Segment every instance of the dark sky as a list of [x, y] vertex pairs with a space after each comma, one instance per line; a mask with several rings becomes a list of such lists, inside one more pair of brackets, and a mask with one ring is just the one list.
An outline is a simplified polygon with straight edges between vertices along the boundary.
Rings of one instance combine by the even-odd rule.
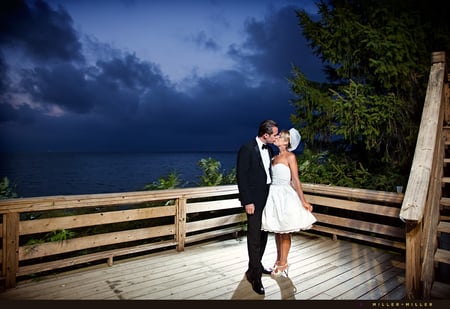
[[302, 34], [294, 9], [305, 8], [312, 14], [317, 11], [313, 1], [225, 1], [220, 0], [202, 1], [146, 1], [142, 0], [76, 1], [65, 0], [39, 1], [5, 0], [0, 4], [0, 146], [3, 151], [237, 151], [239, 145], [256, 135], [258, 125], [263, 119], [271, 118], [279, 122], [281, 128], [291, 128], [289, 117], [294, 110], [288, 101], [293, 97], [286, 79], [291, 73], [291, 65], [295, 64], [311, 80], [323, 80], [322, 64], [312, 55]]

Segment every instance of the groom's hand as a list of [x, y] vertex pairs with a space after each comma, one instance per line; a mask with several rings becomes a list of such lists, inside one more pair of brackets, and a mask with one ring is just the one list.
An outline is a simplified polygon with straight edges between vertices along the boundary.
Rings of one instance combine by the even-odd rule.
[[253, 204], [249, 204], [245, 205], [245, 209], [246, 213], [250, 215], [253, 214], [254, 214], [255, 208], [254, 204], [252, 203]]

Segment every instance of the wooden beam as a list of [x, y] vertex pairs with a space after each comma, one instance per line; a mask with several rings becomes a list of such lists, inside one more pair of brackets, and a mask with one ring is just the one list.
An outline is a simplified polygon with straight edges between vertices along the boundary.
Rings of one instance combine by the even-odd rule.
[[405, 266], [406, 264], [405, 281], [406, 298], [409, 300], [421, 299], [421, 292], [422, 290], [420, 277], [421, 271], [421, 260], [420, 256], [421, 252], [422, 223], [418, 224], [414, 221], [410, 222], [408, 220], [406, 223], [406, 252], [405, 250], [406, 259]]
[[19, 265], [19, 222], [20, 218], [18, 213], [11, 213], [3, 216], [4, 223], [3, 224], [5, 230], [3, 234], [4, 235], [3, 242], [3, 260], [2, 262], [3, 274], [5, 278], [5, 288], [12, 288], [16, 286], [16, 275], [18, 271]]

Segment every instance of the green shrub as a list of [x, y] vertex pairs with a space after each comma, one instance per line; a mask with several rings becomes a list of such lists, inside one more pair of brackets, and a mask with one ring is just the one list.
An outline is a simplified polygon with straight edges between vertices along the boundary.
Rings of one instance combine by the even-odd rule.
[[7, 177], [3, 177], [2, 181], [0, 183], [0, 199], [4, 199], [15, 198], [17, 197], [17, 195], [14, 190], [15, 190], [16, 185], [11, 185], [9, 180]]

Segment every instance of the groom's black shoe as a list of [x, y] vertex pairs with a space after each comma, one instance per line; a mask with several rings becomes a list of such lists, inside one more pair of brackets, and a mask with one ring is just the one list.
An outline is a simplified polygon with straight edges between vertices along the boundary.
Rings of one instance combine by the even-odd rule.
[[263, 268], [262, 273], [265, 274], [271, 274], [273, 270], [269, 268]]
[[251, 283], [252, 287], [253, 290], [257, 293], [261, 295], [264, 295], [265, 293], [265, 291], [261, 281], [261, 279], [254, 279], [250, 277], [248, 270], [246, 273], [246, 277], [249, 282]]

